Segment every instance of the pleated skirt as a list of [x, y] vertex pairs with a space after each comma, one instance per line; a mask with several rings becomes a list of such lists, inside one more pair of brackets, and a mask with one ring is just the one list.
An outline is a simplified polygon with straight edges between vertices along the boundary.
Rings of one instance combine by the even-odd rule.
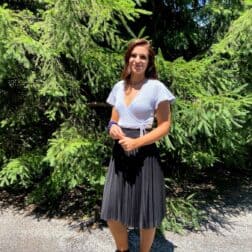
[[[140, 228], [151, 228], [159, 226], [165, 214], [165, 199], [164, 176], [160, 163], [158, 150], [155, 144], [147, 145], [140, 148], [134, 152], [125, 152], [116, 139], [114, 145], [104, 188], [101, 212], [101, 219], [106, 220], [117, 220], [129, 227]], [[127, 129], [123, 128], [124, 133], [128, 136], [134, 138], [139, 136], [139, 129]]]

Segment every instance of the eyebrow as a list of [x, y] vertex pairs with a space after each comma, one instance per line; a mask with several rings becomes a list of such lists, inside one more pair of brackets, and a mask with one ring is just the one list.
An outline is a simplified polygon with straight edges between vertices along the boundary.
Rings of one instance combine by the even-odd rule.
[[[144, 57], [142, 56], [147, 57], [149, 56], [145, 54], [138, 54], [140, 57]], [[137, 53], [131, 53], [130, 56], [134, 56], [137, 55]]]

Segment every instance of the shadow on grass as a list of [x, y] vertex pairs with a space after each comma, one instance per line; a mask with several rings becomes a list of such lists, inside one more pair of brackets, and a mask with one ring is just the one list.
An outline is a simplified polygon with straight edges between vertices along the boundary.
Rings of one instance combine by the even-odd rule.
[[200, 223], [202, 231], [206, 230], [210, 230], [215, 232], [221, 234], [221, 228], [232, 229], [232, 222], [229, 218], [234, 217], [246, 212], [252, 211], [252, 176], [248, 172], [236, 171], [231, 172], [227, 170], [217, 169], [210, 170], [194, 178], [185, 186], [184, 193], [196, 193], [196, 199], [200, 202], [198, 206], [199, 210], [205, 211], [206, 218]]
[[97, 192], [91, 192], [90, 190], [86, 190], [83, 186], [79, 186], [74, 189], [61, 195], [57, 199], [39, 204], [27, 204], [26, 202], [29, 192], [24, 190], [14, 190], [10, 188], [4, 190], [0, 190], [0, 210], [8, 209], [10, 207], [15, 211], [20, 213], [24, 213], [38, 219], [45, 218], [66, 218], [70, 221], [78, 221], [84, 218], [84, 216], [89, 216], [86, 225], [92, 225], [99, 217], [99, 208], [97, 204], [99, 203], [94, 200], [94, 194]]
[[[252, 176], [248, 173], [240, 171], [230, 171], [219, 169], [214, 169], [185, 180], [179, 184], [178, 188], [171, 188], [171, 193], [177, 190], [176, 196], [181, 196], [188, 195], [192, 193], [196, 193], [195, 199], [199, 202], [198, 209], [204, 211], [206, 215], [205, 219], [200, 222], [201, 230], [211, 230], [217, 233], [221, 233], [221, 228], [232, 229], [232, 223], [230, 217], [238, 216], [241, 212], [252, 211]], [[27, 191], [0, 190], [0, 209], [2, 210], [11, 206], [15, 211], [32, 215], [36, 218], [68, 218], [70, 222], [75, 223], [75, 229], [85, 230], [88, 227], [101, 227], [105, 224], [99, 220], [100, 202], [92, 202], [92, 192], [86, 192], [85, 187], [78, 187], [73, 190], [65, 194], [60, 198], [52, 203], [47, 203], [39, 205], [25, 205], [25, 200], [27, 196]], [[172, 243], [166, 241], [166, 247], [172, 248]], [[137, 241], [136, 237], [133, 232], [131, 237]], [[164, 245], [165, 241], [158, 240]], [[83, 216], [89, 216], [85, 220]], [[172, 251], [171, 249], [165, 251]]]

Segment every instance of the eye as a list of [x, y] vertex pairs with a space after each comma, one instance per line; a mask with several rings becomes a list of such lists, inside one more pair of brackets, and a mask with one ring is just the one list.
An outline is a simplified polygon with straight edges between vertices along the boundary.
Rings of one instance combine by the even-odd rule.
[[140, 55], [140, 59], [145, 60], [147, 60], [147, 56], [145, 55]]
[[137, 55], [134, 53], [130, 55], [130, 57], [135, 58], [136, 58]]

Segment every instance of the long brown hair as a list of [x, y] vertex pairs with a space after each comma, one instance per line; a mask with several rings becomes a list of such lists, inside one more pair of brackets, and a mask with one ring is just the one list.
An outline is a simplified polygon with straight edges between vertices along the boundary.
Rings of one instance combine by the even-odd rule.
[[144, 46], [146, 45], [148, 49], [148, 58], [149, 60], [147, 68], [145, 72], [145, 77], [148, 78], [153, 79], [157, 79], [157, 73], [155, 65], [155, 53], [150, 43], [150, 42], [145, 39], [136, 39], [129, 43], [128, 47], [124, 56], [124, 64], [125, 62], [124, 68], [121, 74], [121, 79], [125, 80], [126, 84], [128, 84], [130, 79], [131, 73], [128, 71], [129, 61], [131, 54], [131, 53], [136, 46]]

